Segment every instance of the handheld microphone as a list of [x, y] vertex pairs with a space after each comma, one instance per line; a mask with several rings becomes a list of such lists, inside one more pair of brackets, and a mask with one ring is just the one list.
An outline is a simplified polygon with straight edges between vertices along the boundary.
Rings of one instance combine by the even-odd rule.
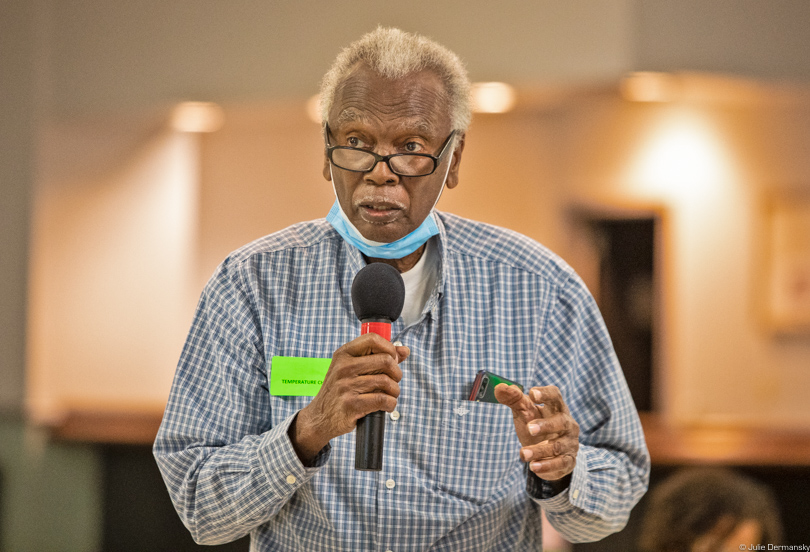
[[[361, 322], [361, 335], [375, 333], [390, 341], [391, 337], [391, 323], [399, 318], [403, 308], [405, 296], [405, 287], [401, 275], [393, 266], [378, 262], [368, 264], [357, 273], [352, 283], [351, 296], [355, 314]], [[367, 415], [357, 421], [356, 432], [355, 470], [380, 471], [382, 467], [385, 415], [382, 410]]]

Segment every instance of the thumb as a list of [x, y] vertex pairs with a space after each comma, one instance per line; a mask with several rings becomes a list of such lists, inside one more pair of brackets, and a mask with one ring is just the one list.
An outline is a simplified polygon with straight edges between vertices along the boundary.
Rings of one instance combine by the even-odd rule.
[[513, 410], [521, 405], [524, 394], [517, 385], [511, 385], [504, 383], [499, 383], [494, 389], [495, 398], [501, 403], [513, 409]]
[[402, 343], [398, 341], [393, 343], [396, 348], [397, 353], [398, 357], [397, 362], [400, 363], [407, 359], [410, 355], [410, 349], [406, 346], [402, 345]]

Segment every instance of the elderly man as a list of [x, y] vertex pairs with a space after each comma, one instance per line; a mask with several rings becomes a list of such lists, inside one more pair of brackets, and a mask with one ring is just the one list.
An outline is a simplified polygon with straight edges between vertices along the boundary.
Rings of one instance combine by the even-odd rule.
[[[647, 486], [649, 461], [639, 420], [598, 310], [581, 281], [563, 261], [537, 243], [516, 233], [433, 210], [444, 188], [455, 188], [470, 117], [468, 77], [457, 57], [435, 42], [394, 29], [378, 28], [344, 50], [322, 82], [322, 111], [325, 146], [324, 177], [333, 184], [337, 202], [325, 219], [298, 224], [238, 249], [221, 264], [205, 288], [180, 362], [154, 452], [176, 508], [198, 543], [221, 543], [252, 534], [252, 550], [395, 550], [541, 550], [541, 510], [569, 541], [595, 540], [620, 529]], [[387, 262], [402, 273], [406, 290], [402, 317], [393, 323], [394, 344], [373, 333], [360, 336], [349, 293], [354, 275], [369, 262]], [[379, 410], [388, 411], [382, 471], [355, 471], [353, 431], [359, 418]], [[307, 396], [292, 396], [274, 384], [273, 372], [289, 374], [320, 359], [330, 359], [321, 387]], [[494, 393], [500, 404], [467, 400], [476, 373], [484, 368], [526, 387], [498, 384]]]

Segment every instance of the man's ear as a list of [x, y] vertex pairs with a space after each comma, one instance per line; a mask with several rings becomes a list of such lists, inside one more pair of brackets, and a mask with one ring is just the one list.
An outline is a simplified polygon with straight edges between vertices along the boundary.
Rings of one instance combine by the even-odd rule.
[[325, 151], [324, 149], [324, 158], [323, 173], [322, 173], [324, 177], [327, 181], [332, 181], [330, 167], [330, 163]]
[[452, 156], [451, 163], [446, 182], [446, 186], [449, 190], [457, 186], [459, 181], [458, 177], [458, 173], [465, 142], [466, 133], [460, 135], [460, 137], [454, 150]]

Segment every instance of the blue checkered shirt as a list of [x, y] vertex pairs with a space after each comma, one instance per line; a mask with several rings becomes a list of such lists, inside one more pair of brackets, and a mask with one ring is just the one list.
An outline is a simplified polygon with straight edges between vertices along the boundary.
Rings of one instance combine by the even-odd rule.
[[[178, 368], [153, 451], [176, 508], [197, 542], [212, 544], [227, 542], [250, 533], [253, 551], [518, 551], [542, 549], [541, 507], [552, 525], [571, 542], [596, 540], [623, 527], [633, 506], [647, 489], [649, 460], [639, 419], [598, 310], [580, 279], [561, 259], [530, 239], [507, 230], [439, 212], [440, 278], [416, 324], [393, 323], [393, 335], [412, 350], [404, 364], [396, 416], [386, 418], [383, 470], [375, 473], [354, 470], [354, 432], [332, 440], [317, 456], [314, 468], [302, 466], [286, 433], [293, 418], [312, 398], [270, 396], [268, 385], [274, 355], [326, 358], [360, 333], [350, 300], [350, 285], [365, 259], [323, 220], [298, 224], [240, 248], [222, 263], [204, 289]], [[580, 448], [569, 488], [553, 497], [549, 485], [530, 473], [519, 457], [520, 448], [508, 406], [465, 401], [479, 369], [487, 369], [529, 387], [552, 384], [558, 386], [580, 428]]]

